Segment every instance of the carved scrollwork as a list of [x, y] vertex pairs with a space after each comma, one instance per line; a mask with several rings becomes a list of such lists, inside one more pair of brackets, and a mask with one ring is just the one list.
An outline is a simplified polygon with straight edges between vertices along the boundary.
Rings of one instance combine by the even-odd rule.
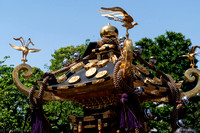
[[198, 80], [197, 85], [192, 90], [185, 92], [182, 93], [182, 96], [188, 96], [186, 97], [190, 98], [194, 96], [198, 93], [200, 92], [200, 70], [199, 70], [195, 68], [191, 68], [187, 70], [186, 71], [184, 75], [186, 80], [186, 81], [190, 82], [194, 82], [196, 78], [194, 77], [196, 76]]
[[[30, 78], [32, 76], [33, 72], [33, 70], [31, 66], [27, 64], [23, 63], [25, 64], [21, 64], [14, 68], [16, 69], [13, 70], [13, 74], [12, 75], [14, 83], [21, 92], [27, 95], [29, 95], [29, 94], [31, 90], [31, 89], [22, 84], [20, 80], [19, 79], [19, 74], [22, 70], [23, 71], [22, 76], [25, 78]], [[63, 100], [65, 100], [57, 96], [51, 92], [49, 92], [45, 91], [44, 93], [43, 100], [50, 101]], [[36, 98], [38, 98], [39, 91], [37, 90], [35, 90], [33, 96]]]
[[[27, 95], [29, 95], [30, 90], [31, 89], [23, 85], [19, 79], [19, 74], [22, 70], [23, 71], [22, 76], [25, 78], [30, 78], [32, 76], [33, 72], [33, 70], [29, 65], [25, 64], [21, 64], [16, 67], [15, 68], [13, 71], [12, 77], [13, 75], [13, 80], [18, 89], [23, 93]], [[25, 72], [26, 70], [26, 74]]]

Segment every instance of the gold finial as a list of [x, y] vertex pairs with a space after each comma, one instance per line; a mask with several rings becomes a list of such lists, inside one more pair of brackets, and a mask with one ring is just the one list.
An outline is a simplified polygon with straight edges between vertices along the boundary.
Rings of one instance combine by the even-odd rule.
[[101, 38], [106, 37], [117, 37], [118, 35], [118, 29], [114, 26], [112, 26], [109, 22], [108, 25], [107, 25], [103, 27], [102, 28], [100, 32], [100, 34]]
[[[136, 25], [138, 25], [138, 23], [137, 22], [133, 22], [134, 20], [126, 11], [119, 7], [106, 8], [102, 7], [100, 8], [107, 11], [98, 11], [101, 13], [109, 13], [107, 14], [102, 14], [102, 16], [104, 16], [111, 20], [118, 21], [118, 22], [122, 22], [123, 24], [122, 26], [126, 28], [126, 36], [128, 39], [129, 35], [128, 30], [132, 28]], [[123, 16], [123, 18], [119, 18], [119, 16]]]
[[193, 69], [195, 65], [194, 60], [195, 59], [194, 56], [200, 52], [196, 52], [194, 53], [188, 53], [185, 55], [180, 56], [183, 57], [188, 57], [191, 63], [190, 65]]
[[11, 47], [17, 50], [22, 51], [23, 54], [21, 62], [22, 60], [24, 64], [26, 62], [28, 61], [26, 58], [29, 52], [38, 52], [42, 49], [33, 49], [29, 48], [29, 44], [32, 44], [34, 47], [34, 45], [30, 38], [29, 38], [27, 42], [24, 42], [26, 41], [22, 38], [24, 37], [19, 37], [21, 38], [13, 38], [14, 40], [19, 41], [21, 42], [22, 46], [23, 47], [20, 47], [10, 44]]
[[194, 61], [195, 57], [195, 55], [199, 53], [200, 52], [195, 52], [196, 48], [200, 48], [200, 46], [193, 46], [191, 49], [191, 53], [187, 53], [186, 55], [182, 55], [181, 57], [188, 57], [191, 63], [190, 65], [193, 69], [195, 65], [196, 65]]

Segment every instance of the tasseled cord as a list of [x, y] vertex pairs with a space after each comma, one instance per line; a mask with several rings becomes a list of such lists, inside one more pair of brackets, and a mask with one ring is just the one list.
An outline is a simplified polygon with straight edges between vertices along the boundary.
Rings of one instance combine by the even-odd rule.
[[38, 99], [35, 99], [32, 94], [33, 94], [33, 93], [35, 89], [35, 88], [34, 86], [31, 90], [29, 97], [31, 105], [32, 110], [31, 117], [31, 123], [32, 129], [31, 133], [49, 133], [50, 131], [50, 125], [46, 117], [43, 109], [42, 104], [41, 105], [39, 101], [38, 103]]
[[40, 108], [33, 108], [33, 111], [31, 115], [32, 123], [31, 121], [32, 129], [31, 133], [49, 133], [49, 123], [45, 116], [42, 106], [38, 107]]
[[122, 97], [120, 101], [122, 104], [121, 113], [120, 128], [121, 129], [129, 130], [133, 130], [138, 131], [140, 127], [141, 128], [142, 127], [141, 123], [138, 121], [135, 115], [131, 106], [131, 102], [129, 101], [128, 100], [128, 96], [125, 92], [123, 95], [122, 93]]

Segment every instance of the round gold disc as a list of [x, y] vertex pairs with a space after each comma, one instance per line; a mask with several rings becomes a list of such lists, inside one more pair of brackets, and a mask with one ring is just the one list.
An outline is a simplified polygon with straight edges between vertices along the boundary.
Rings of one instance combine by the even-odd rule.
[[87, 78], [88, 77], [91, 77], [95, 75], [97, 71], [98, 70], [94, 67], [93, 67], [89, 69], [88, 69], [85, 74]]
[[95, 62], [92, 62], [88, 63], [83, 67], [87, 70], [92, 67], [95, 66], [96, 63]]
[[102, 67], [106, 65], [107, 64], [109, 60], [108, 59], [104, 59], [104, 60], [99, 61], [97, 64], [98, 67]]
[[100, 79], [98, 78], [102, 78], [107, 75], [108, 75], [108, 74], [107, 70], [103, 70], [103, 71], [98, 72], [95, 77], [95, 78]]
[[80, 81], [80, 76], [75, 76], [71, 77], [68, 81], [69, 85], [70, 84], [76, 83]]

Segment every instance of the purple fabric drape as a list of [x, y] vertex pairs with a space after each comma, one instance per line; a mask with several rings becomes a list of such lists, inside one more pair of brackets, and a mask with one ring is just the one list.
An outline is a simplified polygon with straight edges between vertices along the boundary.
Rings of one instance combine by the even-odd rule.
[[134, 113], [132, 106], [135, 106], [131, 104], [133, 103], [132, 102], [128, 100], [128, 96], [125, 92], [123, 95], [122, 93], [122, 97], [120, 101], [122, 103], [121, 112], [120, 128], [130, 129], [141, 128], [142, 126], [141, 124], [137, 119]]
[[32, 129], [31, 133], [49, 133], [49, 131], [50, 127], [48, 122], [46, 118], [45, 117], [44, 112], [41, 106], [39, 109], [33, 109], [32, 116], [31, 114], [32, 120]]

